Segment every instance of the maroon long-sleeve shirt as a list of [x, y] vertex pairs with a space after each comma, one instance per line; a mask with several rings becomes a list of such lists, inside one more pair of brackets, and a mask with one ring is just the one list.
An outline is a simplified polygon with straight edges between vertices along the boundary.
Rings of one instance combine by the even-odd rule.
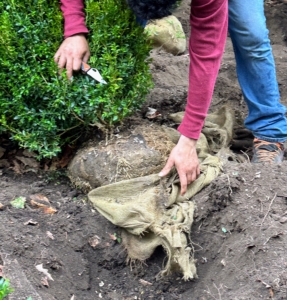
[[[228, 11], [227, 5], [228, 0], [192, 0], [190, 19], [191, 31], [191, 35], [189, 43], [190, 64], [189, 73], [189, 84], [187, 104], [184, 117], [182, 122], [178, 129], [180, 133], [189, 138], [198, 139], [204, 123], [211, 101], [215, 83], [224, 49], [227, 33]], [[61, 7], [65, 21], [64, 34], [65, 38], [78, 33], [87, 33], [88, 30], [85, 24], [85, 15], [83, 9], [83, 0], [61, 0]]]

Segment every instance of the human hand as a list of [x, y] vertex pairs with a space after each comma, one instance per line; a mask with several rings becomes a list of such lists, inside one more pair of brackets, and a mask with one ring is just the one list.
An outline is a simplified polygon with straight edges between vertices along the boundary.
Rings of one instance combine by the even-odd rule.
[[173, 149], [165, 166], [159, 174], [159, 176], [165, 176], [169, 173], [173, 166], [175, 166], [177, 170], [180, 179], [181, 187], [181, 194], [182, 196], [186, 193], [187, 189], [187, 185], [194, 181], [198, 177], [200, 173], [200, 169], [196, 149], [196, 140], [188, 138], [182, 135], [181, 136], [177, 144]]
[[57, 64], [60, 69], [66, 68], [69, 80], [73, 76], [73, 71], [77, 71], [80, 70], [82, 61], [87, 62], [90, 56], [90, 52], [88, 43], [84, 35], [85, 34], [79, 34], [71, 36], [65, 39], [54, 56], [54, 60]]

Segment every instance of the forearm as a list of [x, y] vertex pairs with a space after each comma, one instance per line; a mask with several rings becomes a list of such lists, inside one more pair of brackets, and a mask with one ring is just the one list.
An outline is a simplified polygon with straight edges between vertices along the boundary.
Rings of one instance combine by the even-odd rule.
[[227, 0], [192, 0], [190, 23], [191, 25], [191, 35], [189, 43], [190, 64], [189, 75], [189, 86], [187, 104], [184, 117], [182, 122], [178, 129], [180, 133], [189, 138], [198, 139], [206, 117], [210, 104], [224, 49], [227, 33], [228, 13]]
[[84, 5], [83, 0], [61, 0], [61, 9], [63, 13], [64, 19], [64, 37], [66, 38], [73, 35], [80, 33], [88, 33], [88, 30], [85, 24], [85, 20]]

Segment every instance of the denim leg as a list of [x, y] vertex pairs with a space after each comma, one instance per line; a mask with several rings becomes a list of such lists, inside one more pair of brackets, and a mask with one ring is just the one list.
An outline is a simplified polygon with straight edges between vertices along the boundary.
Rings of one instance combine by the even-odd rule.
[[286, 108], [280, 102], [280, 98], [275, 68], [274, 60], [266, 26], [266, 21], [264, 13], [264, 0], [229, 0], [229, 31], [233, 44], [236, 61], [236, 65], [238, 80], [242, 90], [243, 95], [249, 110], [249, 114], [245, 121], [245, 127], [252, 131], [255, 137], [268, 141], [275, 142], [283, 142], [287, 140], [287, 120], [285, 116]]

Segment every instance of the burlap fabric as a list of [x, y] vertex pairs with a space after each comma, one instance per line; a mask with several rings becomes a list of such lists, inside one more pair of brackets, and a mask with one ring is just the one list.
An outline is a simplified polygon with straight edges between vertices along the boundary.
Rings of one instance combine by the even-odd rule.
[[146, 33], [148, 38], [152, 41], [154, 48], [162, 48], [169, 53], [176, 55], [182, 54], [186, 49], [186, 37], [180, 22], [176, 17], [171, 15], [161, 19], [150, 21], [145, 28]]
[[[164, 268], [158, 276], [165, 275], [175, 270], [182, 272], [184, 280], [196, 278], [196, 270], [190, 238], [190, 231], [193, 221], [194, 207], [193, 196], [217, 177], [222, 167], [222, 160], [213, 153], [227, 148], [231, 138], [234, 119], [232, 111], [225, 107], [207, 117], [204, 129], [197, 144], [198, 155], [200, 162], [201, 173], [198, 179], [188, 186], [187, 192], [184, 196], [180, 196], [180, 185], [176, 171], [172, 171], [170, 175], [162, 179], [156, 174], [126, 180], [97, 188], [92, 191], [87, 195], [92, 204], [100, 213], [114, 224], [122, 228], [122, 241], [127, 251], [129, 259], [143, 261], [150, 257], [156, 247], [161, 245], [165, 250], [168, 258]], [[177, 133], [171, 132], [172, 139], [176, 141]]]

